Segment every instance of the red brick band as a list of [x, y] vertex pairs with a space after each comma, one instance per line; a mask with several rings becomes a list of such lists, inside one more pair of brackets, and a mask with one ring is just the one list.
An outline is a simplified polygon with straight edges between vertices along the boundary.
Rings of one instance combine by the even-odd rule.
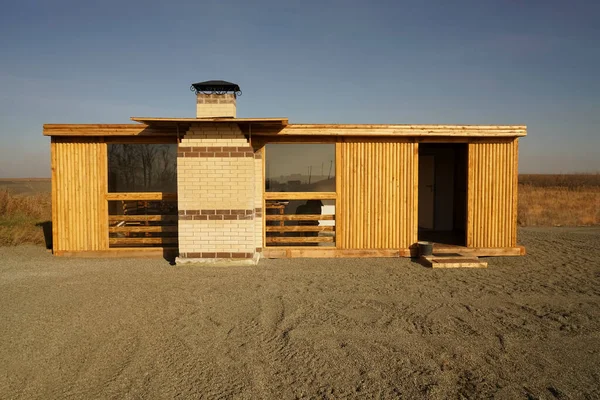
[[234, 252], [189, 252], [187, 253], [180, 253], [180, 258], [223, 258], [244, 259], [250, 259], [254, 257], [254, 253]]
[[177, 157], [251, 157], [255, 157], [254, 149], [248, 146], [238, 147], [222, 147], [218, 146], [212, 147], [199, 147], [195, 146], [191, 147], [187, 147], [179, 146], [177, 153]]
[[255, 210], [241, 209], [205, 209], [203, 210], [179, 210], [179, 219], [182, 220], [250, 220], [254, 219], [254, 214]]

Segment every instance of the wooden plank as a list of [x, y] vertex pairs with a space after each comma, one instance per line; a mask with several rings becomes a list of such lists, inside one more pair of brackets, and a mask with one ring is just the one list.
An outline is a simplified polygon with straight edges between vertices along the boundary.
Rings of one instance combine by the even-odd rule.
[[526, 126], [494, 126], [426, 125], [321, 125], [290, 124], [278, 131], [262, 133], [266, 136], [271, 135], [280, 137], [285, 136], [294, 136], [298, 135], [305, 136], [374, 136], [417, 137], [423, 136], [428, 137], [436, 136], [453, 137], [517, 137], [526, 135]]
[[66, 257], [89, 258], [163, 258], [166, 256], [176, 256], [178, 253], [177, 247], [163, 247], [129, 248], [122, 247], [103, 250], [81, 251], [68, 251], [60, 250], [53, 252], [54, 255]]
[[130, 245], [153, 244], [174, 244], [178, 243], [178, 238], [174, 237], [157, 237], [155, 238], [109, 238], [109, 243], [112, 247], [112, 245]]
[[109, 222], [132, 221], [178, 221], [178, 215], [110, 215], [108, 218]]
[[121, 193], [107, 193], [104, 198], [111, 201], [118, 200], [122, 200], [124, 201], [129, 200], [133, 201], [142, 200], [152, 200], [173, 201], [177, 201], [177, 193], [150, 192], [125, 192]]
[[266, 215], [265, 218], [268, 221], [302, 221], [323, 220], [334, 220], [336, 215], [326, 215], [304, 214], [292, 214], [290, 215]]
[[176, 126], [170, 127], [156, 128], [145, 125], [137, 124], [45, 124], [43, 127], [43, 134], [46, 136], [54, 136], [71, 137], [77, 140], [84, 140], [82, 139], [95, 140], [92, 138], [85, 138], [92, 136], [98, 137], [111, 136], [147, 136], [151, 137], [160, 136], [176, 136]]
[[488, 263], [480, 260], [476, 257], [459, 257], [455, 256], [447, 257], [425, 256], [421, 256], [418, 261], [423, 265], [432, 268], [487, 268]]
[[365, 128], [378, 129], [384, 128], [393, 129], [422, 130], [437, 129], [462, 130], [468, 131], [475, 130], [525, 130], [527, 129], [526, 125], [491, 125], [445, 124], [289, 124], [288, 128], [309, 129], [313, 128], [318, 129], [326, 128], [329, 129], [335, 129], [339, 128], [344, 129], [367, 129]]
[[150, 232], [178, 232], [178, 226], [114, 226], [109, 228], [109, 232], [112, 233], [124, 232], [128, 233], [139, 232], [145, 233], [144, 232], [152, 233]]
[[267, 200], [336, 200], [336, 193], [334, 192], [274, 192], [265, 192], [263, 197]]
[[489, 257], [500, 256], [520, 256], [525, 254], [524, 247], [522, 246], [500, 248], [478, 247], [468, 247], [444, 245], [434, 244], [433, 252], [435, 255], [452, 254], [458, 254], [471, 256], [484, 257], [491, 256]]
[[310, 237], [272, 237], [266, 236], [266, 244], [283, 243], [334, 243], [334, 237], [330, 236], [326, 236], [318, 237], [320, 236]]
[[269, 232], [333, 232], [336, 228], [333, 226], [266, 226], [266, 231]]
[[262, 257], [267, 258], [299, 258], [303, 257], [308, 258], [387, 258], [410, 257], [410, 253], [409, 249], [376, 249], [372, 250], [366, 249], [348, 249], [324, 248], [320, 247], [316, 248], [302, 247], [268, 247], [263, 249]]

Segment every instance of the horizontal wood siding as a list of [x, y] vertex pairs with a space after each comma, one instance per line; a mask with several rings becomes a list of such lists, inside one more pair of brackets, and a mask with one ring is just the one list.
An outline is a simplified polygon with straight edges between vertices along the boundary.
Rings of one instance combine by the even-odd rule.
[[507, 143], [475, 143], [469, 144], [468, 169], [468, 202], [467, 247], [507, 248], [516, 246], [518, 157], [518, 141], [516, 139]]
[[337, 224], [338, 248], [343, 249], [407, 249], [417, 241], [417, 199], [418, 144], [409, 142], [387, 141], [383, 139], [365, 142], [347, 139], [340, 143], [337, 177], [339, 181], [338, 192], [338, 201], [339, 207]]
[[91, 251], [108, 249], [108, 220], [107, 203], [105, 199], [107, 187], [107, 149], [106, 144], [101, 142], [75, 138], [67, 141], [52, 137], [51, 149], [52, 179], [53, 250], [57, 252], [64, 251]]

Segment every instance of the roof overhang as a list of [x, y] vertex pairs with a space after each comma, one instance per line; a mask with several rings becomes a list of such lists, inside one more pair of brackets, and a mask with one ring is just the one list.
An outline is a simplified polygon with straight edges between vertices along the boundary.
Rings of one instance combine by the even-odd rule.
[[412, 137], [416, 138], [423, 137], [476, 138], [505, 138], [526, 136], [528, 127], [520, 125], [414, 125], [368, 124], [338, 124], [334, 125], [326, 124], [291, 124], [276, 132], [268, 133], [257, 133], [257, 135], [274, 136], [334, 136], [357, 137]]
[[192, 124], [237, 124], [242, 131], [255, 130], [269, 132], [277, 132], [288, 124], [288, 118], [166, 118], [144, 117], [130, 117], [136, 124], [43, 124], [43, 132], [44, 136], [176, 136], [183, 135]]
[[288, 124], [288, 118], [173, 118], [131, 117], [137, 124], [45, 124], [43, 130], [45, 136], [174, 136], [181, 137], [192, 125], [205, 124], [237, 124], [244, 133], [254, 136], [279, 137], [291, 137], [295, 136], [308, 137], [314, 136], [321, 137], [377, 137], [434, 138], [454, 138], [458, 139], [481, 138], [493, 139], [498, 138], [513, 138], [526, 136], [528, 127], [521, 125], [408, 125], [372, 124]]

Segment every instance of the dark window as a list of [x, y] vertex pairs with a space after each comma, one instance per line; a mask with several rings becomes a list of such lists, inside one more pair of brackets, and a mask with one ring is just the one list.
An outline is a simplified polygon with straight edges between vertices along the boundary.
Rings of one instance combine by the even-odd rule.
[[177, 144], [108, 144], [108, 192], [168, 192], [173, 193], [177, 192], [176, 164], [177, 156]]
[[266, 172], [266, 192], [336, 192], [335, 177], [335, 144], [266, 144]]

